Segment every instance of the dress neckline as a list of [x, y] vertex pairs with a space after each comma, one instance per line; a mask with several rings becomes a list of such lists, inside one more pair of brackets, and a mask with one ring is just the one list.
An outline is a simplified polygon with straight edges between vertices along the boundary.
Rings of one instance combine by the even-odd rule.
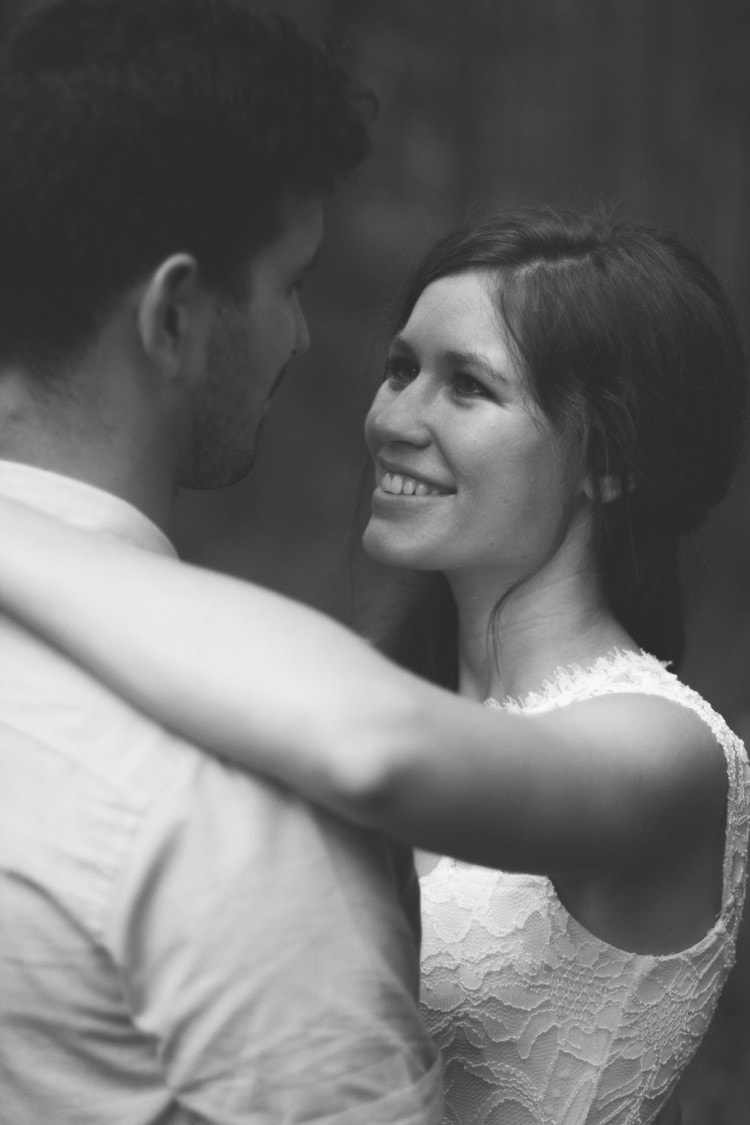
[[592, 664], [585, 666], [574, 662], [558, 666], [551, 675], [544, 680], [539, 688], [520, 696], [507, 695], [501, 699], [490, 697], [484, 700], [484, 705], [491, 708], [514, 711], [521, 711], [560, 704], [579, 693], [584, 686], [588, 692], [596, 693], [597, 687], [610, 682], [613, 677], [625, 673], [656, 674], [661, 677], [668, 673], [669, 664], [642, 650], [633, 650], [616, 647], [597, 657]]

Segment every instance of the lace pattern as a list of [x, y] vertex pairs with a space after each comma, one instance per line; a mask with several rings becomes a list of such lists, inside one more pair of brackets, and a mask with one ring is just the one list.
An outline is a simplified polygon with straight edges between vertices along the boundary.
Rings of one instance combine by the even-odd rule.
[[421, 881], [423, 910], [422, 1001], [424, 1018], [443, 1055], [446, 1099], [445, 1125], [646, 1125], [654, 1120], [705, 1033], [733, 960], [745, 889], [750, 775], [742, 743], [703, 699], [647, 654], [617, 651], [585, 670], [575, 667], [560, 670], [541, 690], [520, 700], [488, 701], [488, 705], [518, 712], [545, 711], [607, 693], [636, 692], [659, 695], [686, 706], [702, 718], [723, 748], [728, 772], [728, 798], [722, 905], [719, 919], [701, 941], [684, 952], [662, 956], [640, 955], [616, 949], [587, 931], [565, 910], [548, 878], [498, 872], [445, 859]]

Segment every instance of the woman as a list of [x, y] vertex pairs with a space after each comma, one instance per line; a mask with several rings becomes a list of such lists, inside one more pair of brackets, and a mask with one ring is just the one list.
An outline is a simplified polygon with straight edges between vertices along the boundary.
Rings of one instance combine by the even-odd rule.
[[447, 236], [428, 253], [408, 290], [366, 431], [377, 479], [364, 545], [382, 563], [442, 576], [400, 631], [395, 650], [411, 668], [459, 691], [455, 695], [397, 668], [335, 623], [265, 591], [162, 559], [97, 544], [8, 503], [1, 508], [0, 595], [6, 605], [158, 718], [216, 752], [292, 787], [341, 814], [443, 856], [424, 877], [423, 994], [425, 1017], [443, 1051], [448, 1122], [640, 1125], [656, 1119], [705, 1031], [732, 963], [744, 895], [748, 823], [748, 772], [743, 747], [717, 714], [658, 661], [678, 659], [682, 648], [677, 543], [724, 494], [738, 448], [746, 377], [732, 311], [711, 272], [675, 239], [643, 229], [547, 214], [496, 219]]

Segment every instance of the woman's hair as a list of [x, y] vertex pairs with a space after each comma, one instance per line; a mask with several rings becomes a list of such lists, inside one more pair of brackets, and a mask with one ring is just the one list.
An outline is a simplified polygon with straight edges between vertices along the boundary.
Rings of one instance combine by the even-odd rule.
[[[439, 240], [426, 254], [408, 281], [395, 322], [396, 331], [403, 327], [425, 287], [440, 278], [480, 269], [497, 278], [494, 292], [498, 316], [536, 402], [571, 450], [580, 450], [583, 464], [600, 490], [605, 477], [619, 488], [619, 496], [608, 501], [601, 491], [596, 505], [597, 560], [605, 594], [616, 616], [639, 645], [663, 659], [679, 661], [685, 644], [678, 560], [680, 538], [695, 528], [725, 493], [739, 453], [746, 396], [746, 371], [741, 339], [733, 310], [717, 279], [700, 258], [671, 233], [633, 224], [547, 211], [499, 216], [463, 227]], [[447, 686], [456, 685], [456, 612], [445, 579], [432, 574], [424, 579], [409, 611], [384, 646], [397, 660]]]

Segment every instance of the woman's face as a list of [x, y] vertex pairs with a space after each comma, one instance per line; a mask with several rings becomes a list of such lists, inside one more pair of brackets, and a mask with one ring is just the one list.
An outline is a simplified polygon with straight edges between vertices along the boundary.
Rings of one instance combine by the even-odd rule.
[[572, 480], [562, 441], [534, 401], [508, 349], [491, 294], [494, 281], [489, 271], [475, 271], [436, 280], [422, 292], [406, 325], [391, 344], [385, 378], [366, 420], [366, 441], [375, 463], [376, 483], [364, 544], [371, 556], [392, 565], [454, 573], [471, 571], [496, 573], [500, 581], [513, 582], [535, 571], [557, 545], [576, 496], [582, 492], [583, 478]]

